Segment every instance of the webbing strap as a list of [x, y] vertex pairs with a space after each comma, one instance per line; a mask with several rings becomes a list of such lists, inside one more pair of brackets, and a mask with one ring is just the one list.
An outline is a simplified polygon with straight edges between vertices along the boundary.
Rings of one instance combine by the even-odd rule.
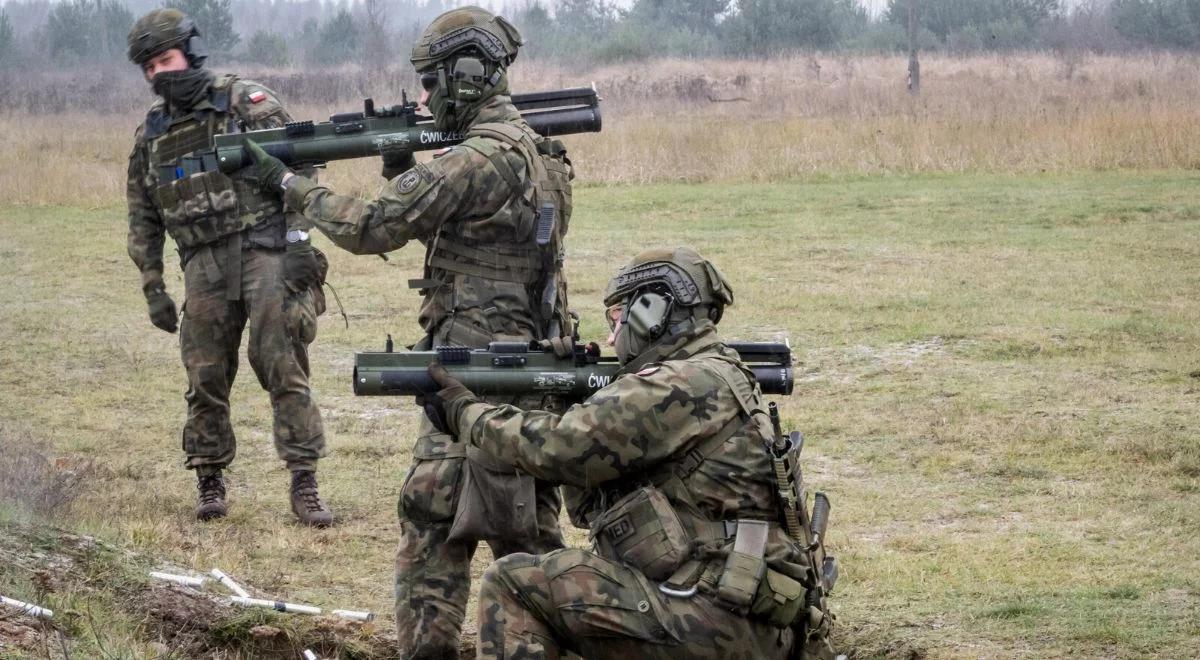
[[226, 286], [226, 300], [231, 301], [237, 301], [241, 299], [242, 281], [242, 241], [243, 233], [231, 234], [226, 240], [227, 247], [225, 280]]
[[531, 269], [536, 269], [540, 267], [540, 256], [537, 250], [526, 246], [494, 244], [481, 248], [456, 240], [445, 234], [438, 243], [438, 250], [477, 261], [495, 263], [518, 268]]
[[429, 266], [456, 273], [529, 285], [538, 282], [542, 275], [541, 259], [537, 250], [516, 245], [498, 245], [483, 249], [457, 241], [442, 232], [433, 247], [427, 261]]
[[430, 255], [428, 262], [429, 266], [460, 274], [488, 279], [520, 283], [528, 285], [537, 282], [540, 278], [540, 271], [526, 271], [515, 269], [489, 266], [475, 262], [454, 260], [435, 254]]
[[674, 475], [681, 480], [685, 480], [694, 473], [707, 457], [715, 451], [747, 423], [751, 420], [745, 414], [740, 414], [730, 420], [715, 433], [702, 441], [685, 455], [675, 466], [673, 470]]

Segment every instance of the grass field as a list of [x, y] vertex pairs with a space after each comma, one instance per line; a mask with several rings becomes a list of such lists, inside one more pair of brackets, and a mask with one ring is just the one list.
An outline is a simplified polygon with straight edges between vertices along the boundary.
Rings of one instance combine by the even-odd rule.
[[[760, 340], [788, 336], [799, 360], [797, 394], [781, 402], [787, 424], [807, 432], [805, 474], [834, 501], [830, 543], [844, 566], [835, 601], [838, 645], [857, 658], [1200, 657], [1200, 308], [1200, 177], [1190, 171], [843, 178], [803, 183], [581, 187], [570, 237], [568, 274], [588, 339], [601, 335], [600, 291], [614, 267], [645, 245], [688, 243], [713, 259], [733, 282], [737, 299], [722, 325], [726, 337]], [[269, 406], [246, 364], [234, 392], [233, 417], [239, 440], [228, 520], [202, 525], [191, 519], [195, 481], [179, 464], [185, 385], [176, 338], [151, 328], [125, 248], [123, 208], [0, 207], [0, 257], [6, 285], [0, 308], [0, 478], [13, 478], [13, 458], [22, 447], [47, 454], [46, 480], [66, 471], [88, 476], [75, 507], [57, 514], [56, 522], [162, 564], [204, 570], [214, 565], [279, 598], [381, 612], [369, 635], [390, 629], [391, 558], [396, 538], [395, 501], [419, 413], [405, 400], [354, 399], [348, 383], [353, 350], [380, 347], [388, 331], [404, 344], [415, 340], [417, 297], [402, 285], [420, 264], [419, 247], [387, 261], [328, 250], [350, 328], [333, 312], [326, 316], [313, 351], [314, 385], [333, 450], [319, 468], [323, 494], [344, 521], [333, 530], [313, 531], [295, 526], [286, 504], [287, 474], [271, 448]], [[122, 657], [152, 657], [169, 641], [145, 633], [145, 613], [119, 596], [47, 589], [0, 548], [0, 592], [65, 608], [62, 626], [79, 656], [101, 647]], [[37, 503], [10, 500], [0, 521], [28, 521]], [[103, 611], [99, 633], [84, 612], [87, 604]], [[182, 296], [179, 272], [169, 271], [168, 289]], [[250, 655], [243, 644], [219, 653]]]

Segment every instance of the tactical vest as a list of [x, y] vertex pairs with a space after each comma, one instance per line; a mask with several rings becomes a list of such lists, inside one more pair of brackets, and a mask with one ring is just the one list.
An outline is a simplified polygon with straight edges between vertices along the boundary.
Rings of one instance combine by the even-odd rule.
[[[436, 240], [430, 242], [426, 262], [429, 267], [476, 277], [524, 284], [530, 293], [531, 309], [540, 338], [569, 335], [573, 331], [567, 305], [567, 286], [563, 272], [564, 244], [572, 209], [570, 164], [561, 141], [542, 138], [527, 127], [511, 123], [491, 122], [472, 126], [463, 145], [487, 157], [514, 194], [497, 213], [508, 213], [513, 202], [522, 206], [524, 219], [511, 242], [475, 241], [468, 237], [469, 231], [452, 223], [444, 224]], [[527, 176], [521, 177], [505, 157], [514, 151], [525, 161]], [[471, 220], [486, 225], [488, 218]]]
[[227, 74], [216, 77], [209, 98], [212, 108], [199, 109], [183, 117], [172, 118], [161, 105], [148, 113], [144, 126], [155, 201], [168, 233], [184, 253], [254, 227], [259, 247], [282, 247], [285, 224], [282, 205], [278, 198], [263, 192], [255, 179], [241, 174], [227, 175], [218, 170], [213, 153], [215, 135], [236, 130], [237, 108], [231, 102], [231, 91], [237, 76]]
[[[717, 431], [695, 443], [691, 449], [675, 460], [658, 464], [645, 473], [622, 482], [622, 486], [601, 498], [611, 504], [591, 525], [591, 537], [600, 555], [633, 566], [658, 584], [667, 596], [689, 598], [701, 591], [710, 594], [725, 608], [782, 628], [802, 624], [810, 618], [809, 598], [815, 577], [801, 551], [803, 547], [785, 531], [778, 512], [769, 519], [708, 520], [692, 493], [700, 491], [693, 480], [701, 465], [733, 438], [766, 451], [773, 432], [760, 395], [755, 389], [752, 374], [732, 356], [716, 355], [709, 357], [737, 366], [739, 373], [724, 369], [718, 371], [742, 409]], [[821, 626], [826, 612], [820, 602], [815, 630]]]

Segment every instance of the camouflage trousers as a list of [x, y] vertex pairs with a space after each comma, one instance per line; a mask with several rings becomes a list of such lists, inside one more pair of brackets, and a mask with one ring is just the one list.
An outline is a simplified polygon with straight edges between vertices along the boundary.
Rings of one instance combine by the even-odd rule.
[[726, 659], [730, 658], [787, 659], [793, 643], [793, 632], [748, 619], [722, 608], [704, 593], [688, 598], [671, 598], [660, 593], [654, 583], [632, 568], [580, 549], [566, 549], [543, 555], [514, 554], [494, 562], [483, 575], [479, 598], [479, 658], [519, 658], [531, 660], [556, 660], [574, 654], [589, 659]]
[[[423, 420], [419, 437], [413, 451], [413, 464], [405, 479], [398, 505], [400, 539], [396, 556], [395, 589], [395, 612], [400, 657], [408, 659], [458, 659], [461, 630], [470, 590], [470, 567], [478, 542], [447, 541], [462, 485], [465, 444], [435, 430], [427, 420]], [[515, 539], [488, 542], [494, 557], [501, 557], [517, 552], [548, 552], [565, 546], [557, 523], [562, 502], [556, 488], [539, 480], [536, 486], [537, 538]], [[535, 409], [539, 402], [520, 401]]]
[[238, 355], [243, 331], [249, 327], [248, 360], [262, 388], [269, 393], [274, 420], [273, 434], [276, 451], [292, 470], [313, 469], [318, 458], [326, 454], [321, 415], [312, 399], [308, 381], [309, 369], [307, 347], [315, 337], [317, 311], [312, 290], [295, 295], [282, 283], [283, 252], [259, 249], [237, 250], [241, 262], [230, 264], [229, 252], [220, 245], [201, 249], [185, 264], [185, 302], [180, 334], [182, 360], [188, 376], [188, 414], [182, 435], [187, 468], [206, 470], [227, 466], [235, 457], [236, 443], [230, 419], [229, 395], [238, 369]]

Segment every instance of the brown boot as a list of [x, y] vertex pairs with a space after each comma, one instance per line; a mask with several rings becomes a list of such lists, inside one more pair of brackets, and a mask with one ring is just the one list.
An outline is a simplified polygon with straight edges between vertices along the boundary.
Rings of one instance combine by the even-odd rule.
[[291, 507], [301, 523], [315, 527], [327, 527], [333, 524], [333, 514], [321, 499], [317, 489], [317, 483], [314, 472], [309, 470], [298, 470], [292, 472], [291, 493]]
[[225, 517], [227, 515], [226, 492], [225, 484], [219, 470], [211, 474], [198, 474], [198, 500], [195, 512], [196, 518], [202, 521]]

